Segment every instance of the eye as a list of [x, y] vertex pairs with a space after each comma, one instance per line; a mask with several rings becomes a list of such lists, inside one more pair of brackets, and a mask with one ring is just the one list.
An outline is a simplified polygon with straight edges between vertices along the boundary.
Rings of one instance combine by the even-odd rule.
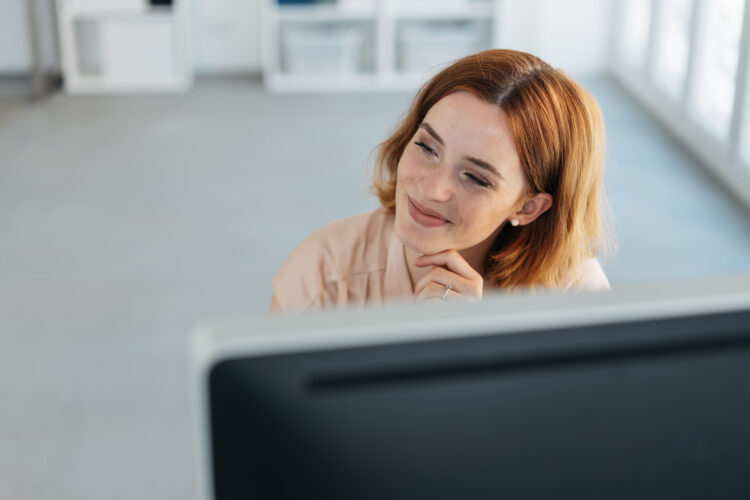
[[474, 183], [482, 187], [489, 187], [490, 183], [485, 180], [484, 179], [473, 174], [469, 172], [465, 173], [466, 177], [468, 178]]
[[437, 154], [435, 150], [423, 142], [417, 140], [414, 144], [418, 146], [425, 152], [428, 154], [432, 155], [437, 156]]

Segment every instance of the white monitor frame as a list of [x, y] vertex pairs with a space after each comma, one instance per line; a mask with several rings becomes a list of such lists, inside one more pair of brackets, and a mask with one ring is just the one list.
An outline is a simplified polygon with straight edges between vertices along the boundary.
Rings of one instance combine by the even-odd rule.
[[213, 366], [224, 360], [232, 358], [296, 353], [423, 341], [453, 339], [483, 335], [514, 334], [549, 328], [580, 327], [609, 323], [672, 318], [750, 309], [750, 274], [717, 278], [622, 287], [610, 292], [558, 293], [500, 295], [486, 297], [481, 303], [412, 305], [403, 304], [385, 308], [380, 307], [356, 311], [330, 312], [282, 317], [264, 317], [201, 327], [193, 338], [191, 379], [199, 446], [202, 498], [213, 499], [209, 410], [208, 377]]

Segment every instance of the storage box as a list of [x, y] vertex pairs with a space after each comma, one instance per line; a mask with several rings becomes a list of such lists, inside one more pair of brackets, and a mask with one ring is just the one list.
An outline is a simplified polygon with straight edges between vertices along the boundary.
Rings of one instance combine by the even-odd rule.
[[430, 22], [411, 22], [402, 24], [400, 29], [399, 44], [399, 70], [409, 73], [422, 73], [441, 68], [452, 61], [478, 51], [480, 46], [480, 30], [477, 23], [469, 21], [432, 21]]
[[288, 26], [282, 32], [282, 47], [284, 62], [284, 70], [291, 74], [327, 74], [350, 75], [358, 73], [361, 67], [361, 55], [364, 36], [363, 28], [355, 25], [317, 24]]
[[465, 0], [400, 0], [397, 4], [400, 8], [407, 9], [429, 9], [430, 11], [439, 10], [447, 10], [452, 9], [456, 10], [465, 8], [469, 5], [469, 1]]
[[337, 0], [336, 5], [340, 8], [342, 12], [353, 13], [367, 13], [372, 12], [375, 7], [375, 0]]
[[137, 13], [144, 12], [148, 7], [148, 0], [60, 0], [60, 3], [72, 12], [79, 12], [92, 13], [96, 12], [107, 13], [111, 13], [115, 12], [120, 13]]
[[100, 39], [101, 67], [104, 78], [125, 83], [150, 82], [170, 82], [180, 70], [175, 63], [176, 59], [172, 24], [169, 18], [158, 17], [154, 19], [148, 18], [137, 20], [103, 20], [100, 24]]

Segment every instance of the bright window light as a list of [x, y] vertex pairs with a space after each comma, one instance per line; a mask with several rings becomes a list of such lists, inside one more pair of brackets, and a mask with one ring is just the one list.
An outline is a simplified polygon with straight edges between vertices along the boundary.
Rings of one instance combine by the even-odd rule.
[[726, 139], [728, 135], [735, 90], [735, 77], [737, 66], [745, 0], [712, 0], [706, 2], [704, 26], [699, 53], [694, 100], [694, 109], [697, 119], [710, 131], [722, 139]]
[[631, 0], [623, 4], [624, 14], [623, 22], [620, 40], [620, 53], [638, 67], [643, 67], [645, 64], [649, 39], [649, 30], [652, 4], [651, 0]]
[[743, 163], [746, 168], [750, 167], [750, 79], [746, 79], [743, 84], [745, 85], [746, 91], [746, 98], [744, 115], [742, 118], [744, 122], [740, 131], [742, 135], [739, 138], [739, 154]]
[[690, 18], [694, 0], [662, 0], [658, 41], [655, 50], [655, 57], [654, 76], [657, 84], [667, 93], [678, 100], [682, 97], [687, 71], [690, 42]]

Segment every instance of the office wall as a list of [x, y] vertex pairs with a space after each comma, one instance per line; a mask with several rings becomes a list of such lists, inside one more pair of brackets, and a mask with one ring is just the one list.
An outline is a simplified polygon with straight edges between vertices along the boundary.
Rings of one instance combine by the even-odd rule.
[[26, 2], [34, 2], [38, 18], [37, 22], [39, 33], [41, 63], [50, 69], [59, 67], [56, 45], [56, 31], [53, 22], [53, 0], [0, 0], [0, 75], [6, 74], [23, 74], [28, 72], [31, 64], [31, 52], [29, 38]]
[[22, 73], [28, 70], [30, 58], [25, 19], [25, 11], [24, 0], [5, 0], [0, 2], [0, 73]]
[[[588, 74], [605, 70], [610, 29], [611, 11], [615, 0], [502, 0], [503, 17], [500, 22], [502, 46], [532, 52], [575, 74]], [[189, 0], [191, 9], [193, 54], [196, 70], [200, 73], [239, 73], [259, 70], [261, 62], [260, 19], [260, 0]], [[15, 74], [27, 72], [30, 63], [24, 1], [36, 1], [39, 8], [43, 35], [42, 52], [46, 66], [57, 67], [50, 11], [51, 0], [1, 0], [0, 5], [0, 74]]]
[[616, 0], [502, 0], [502, 7], [505, 15], [500, 22], [501, 46], [530, 52], [546, 60], [555, 66], [563, 68], [576, 75], [586, 75], [605, 71], [607, 67], [608, 50], [611, 42], [611, 34], [613, 26], [613, 11]]

